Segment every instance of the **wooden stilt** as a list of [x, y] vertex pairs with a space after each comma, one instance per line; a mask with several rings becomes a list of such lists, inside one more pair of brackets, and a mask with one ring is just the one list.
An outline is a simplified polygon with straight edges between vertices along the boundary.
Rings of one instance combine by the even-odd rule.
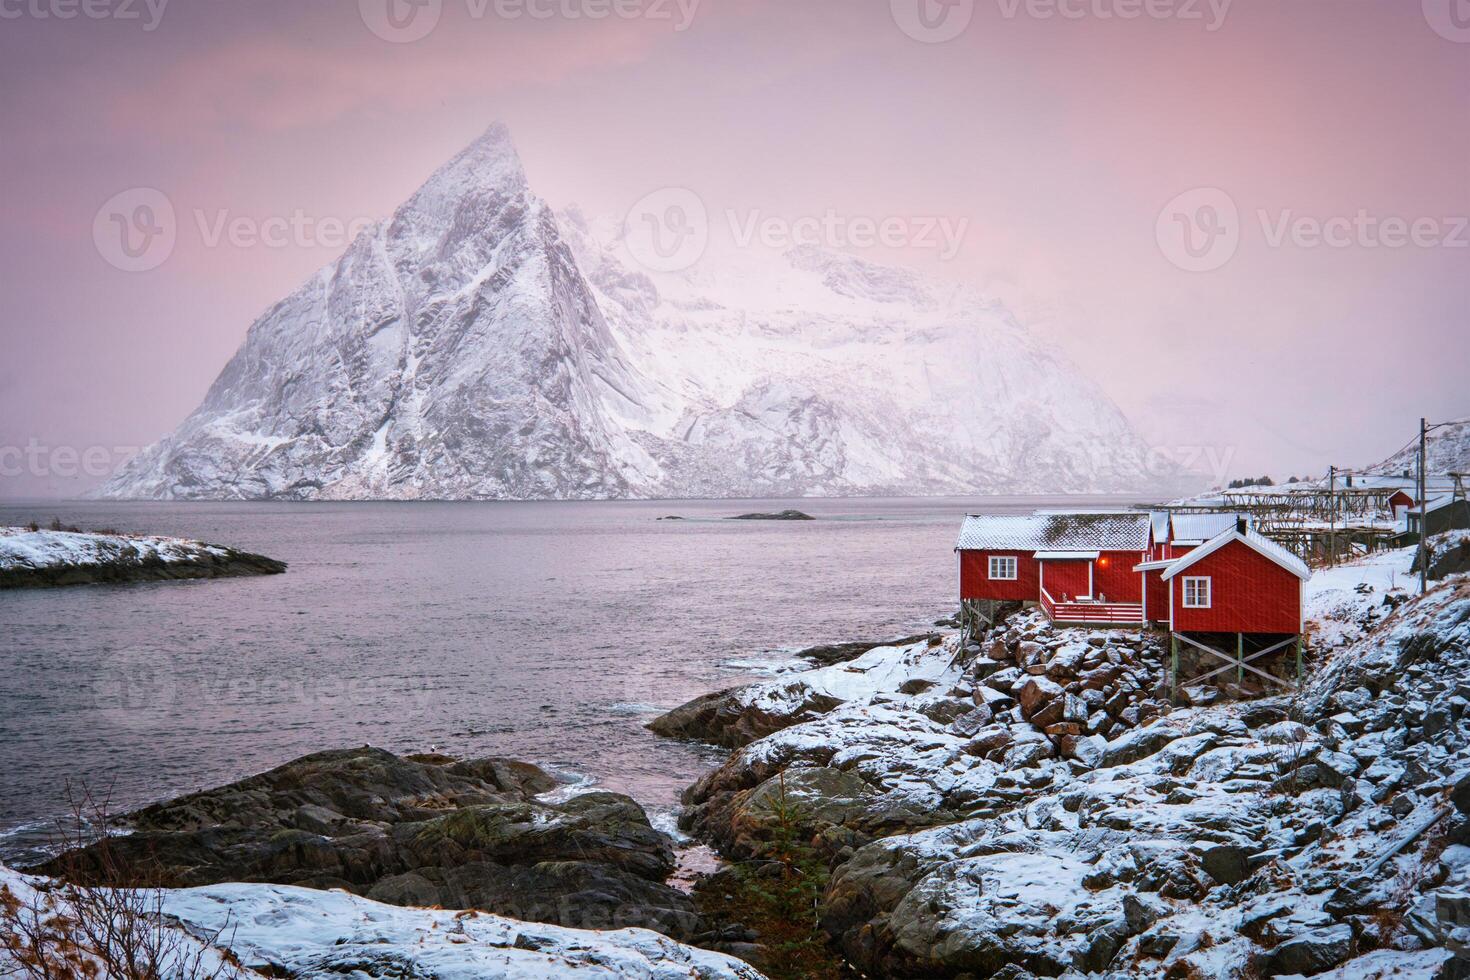
[[1237, 633], [1237, 684], [1243, 683], [1244, 669], [1243, 633]]

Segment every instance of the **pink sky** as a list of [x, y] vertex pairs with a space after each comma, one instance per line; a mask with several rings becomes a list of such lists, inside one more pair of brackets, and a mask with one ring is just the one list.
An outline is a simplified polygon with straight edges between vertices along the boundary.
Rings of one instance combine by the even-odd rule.
[[[349, 222], [385, 216], [432, 171], [496, 119], [509, 123], [535, 189], [554, 204], [615, 215], [662, 186], [690, 187], [716, 212], [968, 220], [968, 232], [952, 261], [920, 247], [858, 253], [989, 288], [1100, 380], [1152, 445], [1213, 453], [1231, 476], [1364, 464], [1399, 448], [1419, 419], [1470, 415], [1470, 231], [1455, 220], [1470, 211], [1470, 31], [1445, 18], [1450, 0], [1154, 0], [1155, 18], [1136, 0], [922, 0], [443, 0], [437, 26], [419, 41], [393, 44], [369, 30], [385, 0], [171, 0], [156, 21], [144, 0], [92, 0], [103, 17], [58, 18], [70, 0], [0, 0], [3, 327], [0, 367], [0, 467], [5, 447], [131, 448], [160, 438], [194, 408], [255, 317], [338, 253], [334, 243], [211, 244], [199, 220], [303, 216]], [[162, 190], [178, 213], [177, 242], [166, 262], [149, 272], [120, 272], [93, 245], [93, 218], [107, 199], [136, 186]], [[1194, 188], [1219, 188], [1239, 211], [1235, 254], [1211, 272], [1179, 269], [1155, 232], [1164, 204]], [[1423, 243], [1393, 247], [1355, 232], [1344, 246], [1271, 238], [1282, 220], [1352, 218], [1419, 220]], [[0, 471], [0, 495], [73, 494], [92, 484], [62, 457], [37, 473]], [[935, 16], [971, 17], [953, 40], [926, 44], [903, 32], [920, 2]]]

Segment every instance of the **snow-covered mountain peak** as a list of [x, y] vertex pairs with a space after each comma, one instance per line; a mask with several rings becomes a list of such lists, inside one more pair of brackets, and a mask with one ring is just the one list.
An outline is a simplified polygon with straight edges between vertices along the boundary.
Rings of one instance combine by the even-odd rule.
[[712, 250], [683, 272], [650, 272], [630, 256], [619, 220], [553, 213], [533, 192], [506, 128], [497, 124], [437, 171], [383, 225], [355, 241], [341, 258], [259, 319], [200, 407], [174, 434], [142, 453], [102, 491], [111, 496], [166, 498], [505, 498], [1103, 491], [1146, 488], [1153, 481], [1144, 447], [1102, 389], [1032, 337], [1005, 308], [968, 290], [825, 248]]

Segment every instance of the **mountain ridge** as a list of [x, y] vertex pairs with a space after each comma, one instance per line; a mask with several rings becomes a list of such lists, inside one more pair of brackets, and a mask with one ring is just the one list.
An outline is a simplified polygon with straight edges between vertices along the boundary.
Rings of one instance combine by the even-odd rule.
[[716, 268], [707, 260], [685, 273], [650, 273], [632, 259], [615, 222], [591, 222], [575, 210], [556, 213], [533, 192], [506, 127], [497, 123], [438, 170], [390, 217], [364, 232], [335, 260], [259, 318], [196, 410], [172, 433], [131, 460], [99, 495], [156, 499], [580, 499], [1145, 490], [1158, 481], [1145, 446], [1101, 388], [1062, 356], [1038, 343], [1004, 307], [966, 288], [936, 285], [917, 273], [806, 245], [775, 256], [748, 250]]

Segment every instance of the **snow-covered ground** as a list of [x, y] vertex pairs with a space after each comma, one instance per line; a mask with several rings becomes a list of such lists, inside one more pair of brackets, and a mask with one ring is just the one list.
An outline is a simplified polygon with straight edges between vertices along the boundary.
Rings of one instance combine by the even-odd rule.
[[1361, 559], [1329, 568], [1317, 568], [1305, 584], [1303, 596], [1304, 611], [1311, 633], [1311, 644], [1319, 649], [1343, 646], [1359, 639], [1367, 628], [1387, 614], [1390, 607], [1384, 605], [1385, 597], [1406, 598], [1417, 591], [1416, 575], [1411, 571], [1415, 550], [1411, 547], [1372, 554]]
[[155, 558], [169, 563], [196, 559], [203, 553], [222, 558], [229, 556], [228, 549], [180, 538], [42, 530], [33, 531], [22, 527], [0, 527], [0, 571], [18, 568], [60, 568], [111, 564], [121, 560], [133, 562]]
[[[430, 976], [446, 980], [493, 977], [514, 980], [545, 978], [646, 978], [650, 980], [759, 980], [761, 974], [733, 957], [692, 948], [648, 930], [628, 929], [600, 932], [526, 923], [484, 913], [404, 908], [379, 904], [344, 892], [258, 884], [229, 884], [164, 892], [163, 912], [178, 919], [191, 938], [183, 947], [190, 952], [200, 950], [199, 937], [222, 936], [238, 959], [256, 975], [304, 978], [350, 976]], [[34, 894], [34, 886], [45, 883], [0, 866], [0, 883], [25, 904]], [[0, 975], [8, 975], [6, 954], [0, 951]], [[207, 961], [219, 966], [218, 953], [205, 949]]]

